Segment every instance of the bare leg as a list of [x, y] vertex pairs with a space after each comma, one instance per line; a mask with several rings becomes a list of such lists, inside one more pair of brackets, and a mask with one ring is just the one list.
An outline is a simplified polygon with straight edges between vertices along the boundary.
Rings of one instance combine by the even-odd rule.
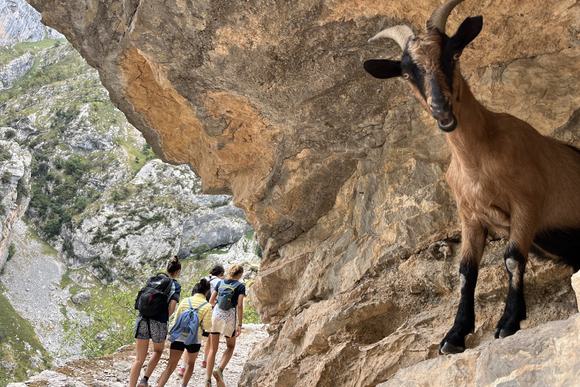
[[177, 366], [182, 355], [184, 351], [171, 349], [169, 359], [165, 369], [160, 378], [158, 382], [158, 387], [163, 387], [165, 385]]
[[183, 378], [183, 386], [187, 386], [191, 378], [192, 374], [194, 370], [195, 362], [197, 358], [199, 352], [194, 352], [196, 353], [186, 353], [186, 369]]
[[210, 350], [208, 354], [206, 372], [207, 380], [211, 380], [215, 363], [215, 360], [219, 345], [219, 340], [220, 334], [210, 334], [211, 338], [209, 341], [210, 346]]
[[160, 342], [162, 343], [153, 343], [153, 353], [150, 359], [146, 370], [145, 375], [148, 379], [151, 376], [161, 357], [163, 352], [165, 342]]
[[140, 373], [142, 367], [144, 363], [146, 358], [149, 345], [149, 339], [145, 340], [146, 339], [136, 339], [136, 357], [132, 365], [130, 373], [129, 383], [129, 387], [135, 387], [137, 383]]
[[236, 343], [236, 337], [231, 337], [233, 338], [226, 338], [226, 343], [227, 347], [222, 357], [220, 367], [223, 371], [225, 369], [231, 358], [234, 352], [235, 347]]
[[206, 338], [206, 342], [204, 348], [204, 357], [203, 361], [206, 363], [205, 367], [207, 367], [207, 360], [208, 358], [211, 345], [211, 339], [212, 335], [210, 335]]
[[475, 326], [474, 296], [477, 281], [479, 264], [483, 253], [487, 232], [485, 228], [478, 222], [462, 217], [462, 238], [460, 272], [461, 297], [458, 309], [453, 326], [446, 335], [440, 344], [439, 350], [441, 354], [459, 353], [465, 351], [465, 337], [474, 330]]

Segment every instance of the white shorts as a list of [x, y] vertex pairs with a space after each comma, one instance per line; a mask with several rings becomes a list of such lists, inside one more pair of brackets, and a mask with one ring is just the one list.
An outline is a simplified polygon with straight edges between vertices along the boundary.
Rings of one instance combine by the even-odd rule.
[[216, 305], [213, 310], [212, 317], [212, 329], [211, 333], [223, 335], [227, 337], [234, 337], [236, 328], [236, 308], [235, 307], [225, 311], [221, 309]]

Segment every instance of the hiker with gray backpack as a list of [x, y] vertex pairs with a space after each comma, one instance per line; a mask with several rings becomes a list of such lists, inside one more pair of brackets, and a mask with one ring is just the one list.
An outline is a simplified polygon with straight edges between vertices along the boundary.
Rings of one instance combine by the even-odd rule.
[[164, 387], [177, 366], [182, 354], [186, 349], [186, 367], [182, 381], [182, 386], [187, 386], [191, 378], [197, 356], [201, 348], [201, 344], [202, 330], [211, 331], [211, 317], [212, 309], [205, 297], [206, 292], [210, 289], [210, 283], [204, 277], [192, 288], [192, 296], [181, 301], [175, 313], [175, 321], [169, 332], [170, 352], [167, 365], [158, 382], [158, 387]]
[[[240, 280], [244, 271], [242, 266], [237, 264], [229, 267], [226, 273], [226, 279], [219, 281], [213, 290], [209, 303], [214, 306], [212, 317], [212, 325], [210, 333], [211, 337], [209, 341], [210, 349], [207, 360], [206, 376], [207, 376], [205, 387], [211, 387], [211, 376], [213, 375], [217, 382], [218, 387], [225, 387], [223, 376], [223, 372], [232, 357], [236, 343], [236, 338], [240, 335], [242, 326], [243, 314], [243, 301], [246, 294], [245, 286]], [[216, 356], [219, 346], [220, 335], [225, 336], [227, 347], [222, 356], [220, 365], [214, 369]]]
[[180, 299], [181, 287], [177, 280], [181, 272], [181, 264], [178, 257], [173, 257], [167, 265], [167, 274], [161, 273], [150, 278], [145, 286], [139, 292], [135, 301], [135, 308], [140, 312], [135, 324], [136, 356], [130, 371], [129, 387], [135, 387], [139, 378], [140, 372], [147, 356], [150, 341], [153, 341], [153, 352], [146, 369], [145, 374], [139, 383], [138, 387], [147, 387], [149, 379], [162, 355], [167, 334], [167, 324], [169, 317], [174, 311]]

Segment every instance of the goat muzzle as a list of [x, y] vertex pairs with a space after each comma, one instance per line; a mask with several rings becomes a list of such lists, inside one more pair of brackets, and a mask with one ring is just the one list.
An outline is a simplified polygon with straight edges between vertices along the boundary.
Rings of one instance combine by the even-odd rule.
[[450, 111], [433, 112], [433, 116], [437, 121], [438, 126], [442, 131], [447, 132], [451, 132], [455, 129], [457, 125], [457, 121], [453, 113], [449, 110]]

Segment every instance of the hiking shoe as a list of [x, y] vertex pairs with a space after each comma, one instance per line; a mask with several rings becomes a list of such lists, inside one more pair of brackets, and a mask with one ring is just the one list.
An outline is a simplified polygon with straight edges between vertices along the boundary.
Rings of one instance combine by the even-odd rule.
[[185, 372], [185, 365], [184, 367], [183, 365], [178, 368], [178, 375], [179, 377], [183, 377], [183, 376]]
[[220, 387], [225, 387], [225, 383], [223, 379], [223, 370], [219, 367], [217, 367], [217, 368], [213, 370], [213, 375], [217, 382], [217, 385]]
[[147, 379], [143, 377], [140, 381], [138, 385], [136, 386], [139, 387], [148, 387], [148, 381]]

